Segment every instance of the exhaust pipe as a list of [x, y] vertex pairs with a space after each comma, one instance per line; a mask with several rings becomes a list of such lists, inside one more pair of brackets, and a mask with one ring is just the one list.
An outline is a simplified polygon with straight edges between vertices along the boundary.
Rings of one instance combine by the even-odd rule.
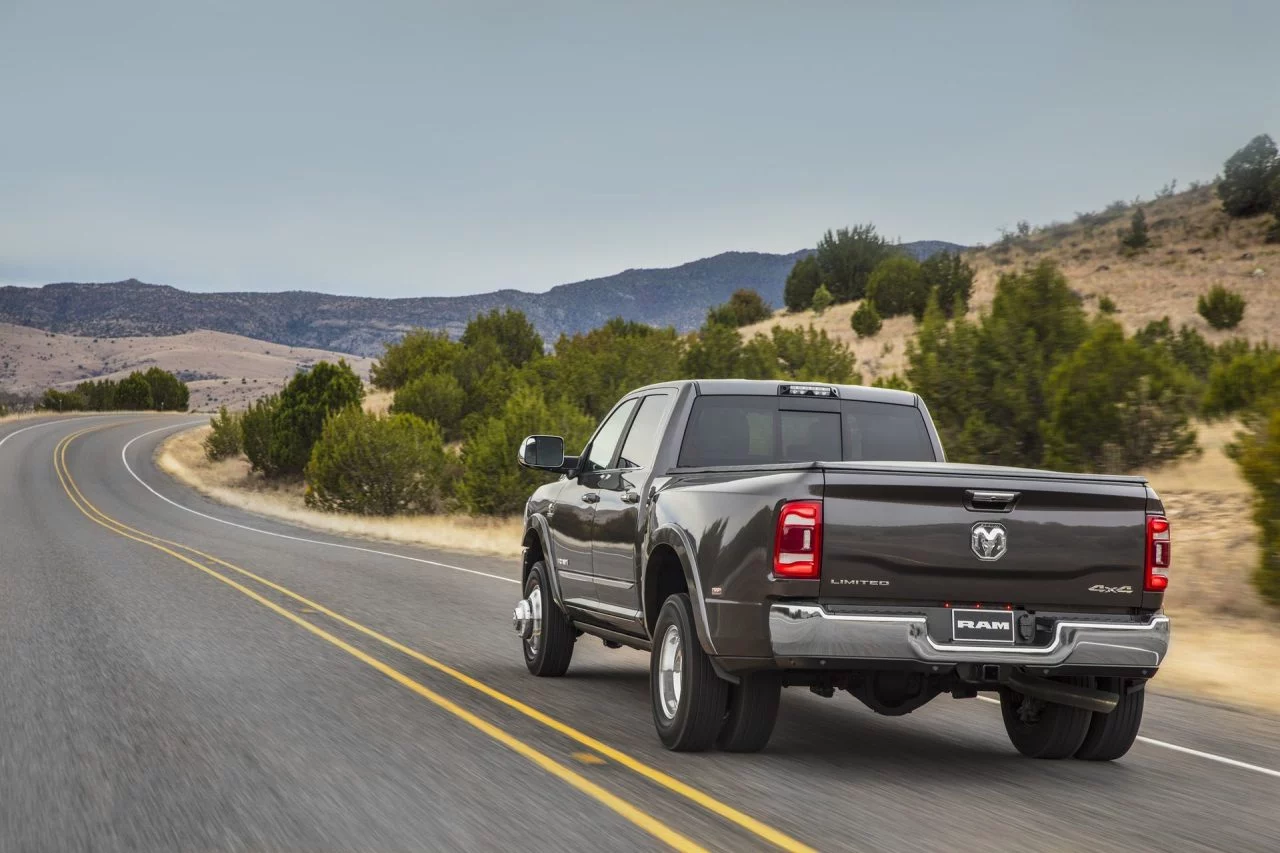
[[1112, 692], [1078, 686], [1013, 672], [1005, 683], [1010, 688], [1024, 695], [1048, 702], [1080, 708], [1097, 713], [1109, 714], [1117, 707], [1119, 695]]

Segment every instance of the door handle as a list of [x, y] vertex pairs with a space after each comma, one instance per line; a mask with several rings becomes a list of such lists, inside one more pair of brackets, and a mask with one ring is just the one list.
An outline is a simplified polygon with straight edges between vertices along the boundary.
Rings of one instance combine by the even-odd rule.
[[621, 494], [620, 498], [623, 503], [630, 504], [635, 504], [639, 502], [640, 498], [639, 494], [634, 490], [626, 490]]
[[588, 492], [581, 495], [581, 500], [586, 503], [593, 504], [599, 502], [599, 494]]

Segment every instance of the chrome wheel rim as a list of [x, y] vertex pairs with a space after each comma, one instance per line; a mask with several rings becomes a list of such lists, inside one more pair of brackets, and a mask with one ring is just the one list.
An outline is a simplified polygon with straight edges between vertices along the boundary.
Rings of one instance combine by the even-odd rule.
[[530, 658], [535, 657], [538, 653], [540, 645], [540, 640], [543, 617], [542, 598], [540, 587], [536, 581], [529, 595], [532, 624], [532, 631], [530, 637], [524, 641]]
[[683, 652], [681, 633], [678, 625], [673, 624], [668, 626], [663, 635], [659, 648], [658, 673], [658, 703], [660, 711], [667, 720], [673, 719], [679, 707], [682, 690]]

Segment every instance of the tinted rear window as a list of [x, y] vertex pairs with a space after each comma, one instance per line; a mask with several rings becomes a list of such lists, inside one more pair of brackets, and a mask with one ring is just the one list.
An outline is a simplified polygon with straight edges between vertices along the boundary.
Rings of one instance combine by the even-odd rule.
[[783, 397], [725, 396], [702, 396], [695, 400], [678, 461], [681, 466], [759, 465], [791, 462], [832, 461], [936, 461], [923, 416], [916, 407], [866, 401], [841, 401], [824, 409], [803, 408]]

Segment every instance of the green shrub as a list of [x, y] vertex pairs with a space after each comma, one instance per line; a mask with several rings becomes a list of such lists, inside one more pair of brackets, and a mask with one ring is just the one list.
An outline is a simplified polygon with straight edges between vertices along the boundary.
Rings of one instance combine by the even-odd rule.
[[771, 338], [759, 332], [749, 341], [744, 343], [741, 336], [736, 329], [719, 324], [708, 324], [690, 337], [681, 360], [680, 368], [682, 375], [691, 378], [737, 378], [760, 379], [773, 378], [778, 375], [777, 358]]
[[1215, 329], [1226, 329], [1235, 328], [1243, 318], [1246, 302], [1242, 296], [1220, 285], [1215, 285], [1208, 293], [1200, 296], [1197, 303], [1197, 312]]
[[821, 283], [821, 272], [816, 255], [809, 255], [796, 261], [787, 277], [784, 288], [784, 303], [787, 309], [793, 312], [805, 310], [811, 306], [814, 294]]
[[1253, 519], [1258, 528], [1261, 557], [1252, 579], [1261, 594], [1273, 604], [1280, 605], [1280, 400], [1270, 398], [1255, 409], [1245, 420], [1245, 427], [1229, 450], [1244, 478], [1253, 488]]
[[1101, 314], [1110, 315], [1114, 314], [1118, 312], [1118, 308], [1115, 302], [1107, 295], [1101, 295], [1098, 301], [1098, 309]]
[[910, 391], [911, 389], [907, 380], [899, 374], [895, 373], [888, 376], [879, 377], [872, 383], [872, 387]]
[[1086, 341], [1050, 373], [1044, 386], [1048, 403], [1045, 427], [1045, 465], [1060, 469], [1124, 473], [1178, 459], [1196, 449], [1196, 438], [1189, 418], [1195, 407], [1195, 384], [1190, 375], [1159, 353], [1131, 338], [1126, 339], [1122, 327], [1112, 320], [1098, 320]]
[[707, 318], [708, 323], [715, 322], [731, 326], [736, 328], [760, 322], [772, 316], [772, 310], [757, 291], [749, 289], [739, 289], [733, 293], [728, 301], [709, 310]]
[[153, 366], [142, 375], [149, 387], [153, 407], [159, 411], [186, 412], [189, 402], [189, 390], [187, 385], [169, 372]]
[[87, 402], [83, 394], [76, 392], [65, 392], [50, 388], [45, 391], [36, 408], [61, 412], [86, 410]]
[[1217, 416], [1229, 414], [1257, 406], [1262, 401], [1280, 393], [1280, 353], [1264, 345], [1222, 356], [1209, 372], [1207, 389], [1204, 396], [1203, 409], [1206, 415]]
[[1203, 381], [1207, 379], [1214, 364], [1224, 357], [1230, 358], [1232, 342], [1224, 343], [1222, 350], [1218, 351], [1196, 330], [1185, 324], [1175, 333], [1167, 316], [1158, 321], [1152, 321], [1135, 334], [1135, 339], [1141, 346], [1158, 348], [1171, 360], [1185, 369], [1198, 380]]
[[634, 389], [648, 384], [680, 378], [685, 339], [672, 328], [659, 329], [637, 322], [614, 318], [598, 328], [584, 334], [562, 335], [555, 347], [555, 357], [536, 363], [539, 380], [549, 396], [562, 396], [596, 420], [600, 420], [623, 395]]
[[816, 253], [820, 280], [827, 285], [837, 304], [852, 301], [865, 297], [871, 274], [882, 261], [895, 253], [895, 249], [882, 237], [877, 234], [874, 225], [867, 224], [827, 232], [819, 242]]
[[270, 476], [295, 475], [302, 474], [327, 417], [331, 414], [359, 404], [364, 392], [360, 379], [343, 359], [337, 365], [322, 360], [307, 371], [297, 373], [280, 393], [277, 406], [274, 411], [270, 445], [270, 467], [262, 470]]
[[478, 315], [469, 322], [459, 341], [465, 349], [476, 349], [482, 340], [492, 341], [496, 344], [502, 360], [511, 367], [519, 367], [544, 354], [543, 341], [524, 313], [513, 309], [494, 309], [487, 313]]
[[815, 314], [822, 315], [833, 304], [834, 299], [831, 293], [825, 285], [819, 285], [812, 298], [811, 307]]
[[458, 438], [465, 401], [465, 392], [454, 376], [448, 373], [427, 373], [412, 379], [396, 391], [391, 408], [392, 413], [412, 414], [423, 420], [437, 423], [448, 439]]
[[882, 320], [871, 299], [864, 299], [851, 318], [851, 326], [854, 332], [861, 338], [874, 337], [882, 329]]
[[1256, 137], [1225, 161], [1222, 178], [1218, 185], [1218, 193], [1222, 201], [1224, 211], [1232, 217], [1245, 217], [1269, 211], [1272, 204], [1273, 183], [1280, 172], [1280, 160], [1275, 143], [1269, 135], [1264, 134]]
[[371, 381], [374, 386], [386, 390], [397, 390], [413, 378], [424, 374], [449, 372], [462, 346], [452, 341], [445, 332], [434, 332], [415, 328], [397, 342], [384, 344], [384, 356], [372, 366]]
[[866, 299], [873, 303], [878, 313], [883, 317], [891, 317], [906, 314], [922, 317], [929, 295], [929, 286], [923, 275], [920, 263], [905, 255], [895, 255], [887, 258], [878, 265], [870, 277], [866, 292]]
[[1139, 205], [1132, 216], [1129, 228], [1120, 232], [1120, 241], [1124, 247], [1135, 251], [1147, 248], [1150, 244], [1150, 239], [1144, 211]]
[[[774, 325], [766, 346], [763, 335], [757, 335], [757, 343], [762, 353], [771, 350], [776, 357], [777, 370], [782, 378], [804, 381], [839, 383], [858, 383], [860, 378], [854, 369], [857, 360], [846, 344], [829, 336], [825, 331], [816, 329], [811, 325], [806, 328], [786, 327]], [[751, 356], [751, 344], [747, 348], [747, 361]]]
[[243, 452], [250, 462], [251, 469], [268, 477], [275, 476], [278, 472], [274, 457], [271, 452], [279, 400], [278, 395], [271, 395], [255, 401], [240, 417], [241, 436]]
[[135, 371], [118, 383], [115, 394], [115, 404], [118, 409], [129, 410], [150, 410], [155, 408], [150, 385], [142, 373]]
[[[961, 316], [967, 311], [976, 271], [965, 262], [958, 253], [940, 252], [925, 260], [920, 267], [926, 290], [935, 294], [941, 308], [948, 317]], [[912, 313], [918, 321], [922, 319], [926, 304], [917, 302], [913, 307]]]
[[241, 453], [243, 444], [243, 435], [240, 417], [229, 413], [225, 406], [221, 406], [217, 416], [210, 420], [211, 431], [203, 443], [205, 454], [210, 461], [215, 461], [236, 456]]
[[410, 414], [378, 416], [365, 413], [356, 405], [328, 417], [305, 470], [307, 505], [324, 510], [383, 516], [412, 512], [434, 512], [439, 510], [448, 494], [451, 480], [446, 472], [448, 456], [440, 427]]
[[999, 278], [991, 310], [976, 322], [958, 316], [950, 326], [936, 299], [930, 299], [916, 339], [908, 345], [907, 381], [927, 402], [951, 460], [1036, 467], [1044, 462], [1043, 424], [1049, 415], [1045, 387], [1050, 371], [1079, 347], [1089, 333], [1082, 307], [1058, 268], [1047, 261], [1020, 273], [1006, 273]]
[[552, 475], [520, 467], [515, 461], [519, 442], [530, 434], [557, 434], [565, 439], [566, 453], [571, 454], [584, 447], [595, 425], [594, 421], [565, 401], [548, 402], [534, 388], [523, 386], [514, 389], [500, 413], [474, 425], [467, 436], [462, 449], [462, 472], [458, 485], [458, 495], [462, 504], [469, 512], [486, 515], [510, 515], [521, 511], [532, 491]]

